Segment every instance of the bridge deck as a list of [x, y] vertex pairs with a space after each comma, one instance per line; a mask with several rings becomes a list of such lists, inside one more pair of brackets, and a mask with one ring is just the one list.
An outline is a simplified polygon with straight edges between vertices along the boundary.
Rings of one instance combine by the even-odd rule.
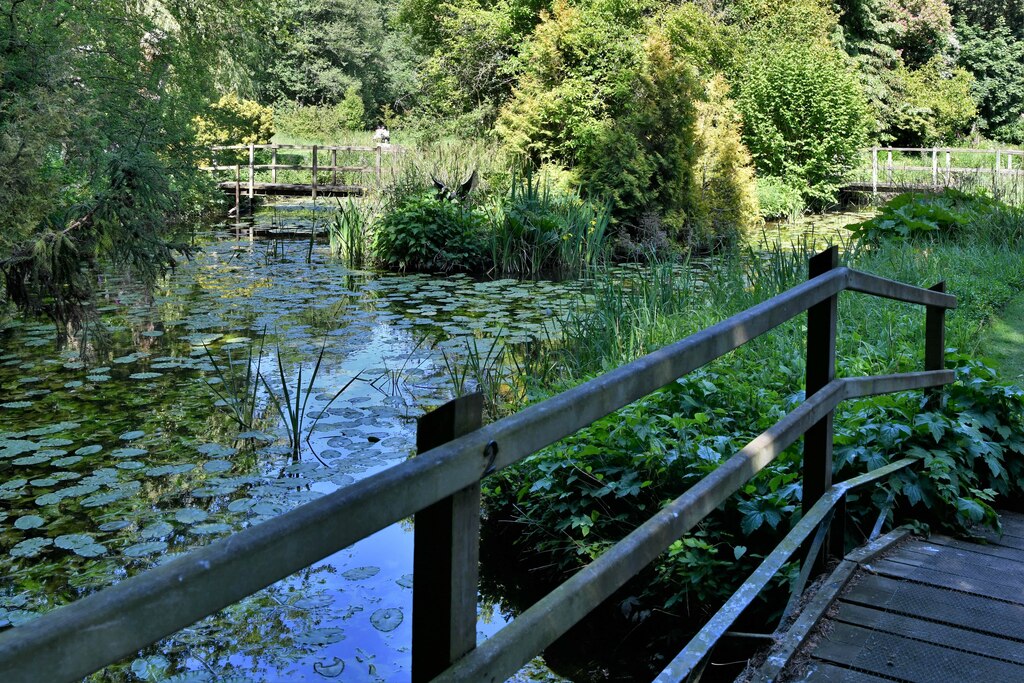
[[864, 562], [829, 610], [828, 615], [806, 644], [783, 681], [867, 683], [893, 681], [932, 683], [936, 681], [984, 681], [988, 683], [1024, 681], [1024, 516], [1002, 512], [1003, 536], [989, 535], [986, 543], [973, 543], [936, 535], [927, 540], [911, 539], [880, 557]]
[[[303, 196], [312, 195], [312, 184], [272, 183], [256, 182], [252, 184], [254, 194], [261, 195]], [[366, 190], [365, 186], [355, 185], [318, 185], [316, 189], [317, 196], [361, 196]], [[221, 189], [229, 194], [235, 193], [237, 188], [242, 195], [247, 195], [249, 186], [247, 181], [237, 184], [233, 181], [224, 181], [219, 183]]]

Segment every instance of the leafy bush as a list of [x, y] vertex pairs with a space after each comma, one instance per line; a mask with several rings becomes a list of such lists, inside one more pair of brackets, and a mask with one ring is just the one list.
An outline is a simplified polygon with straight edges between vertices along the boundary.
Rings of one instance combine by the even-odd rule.
[[893, 70], [888, 77], [891, 101], [886, 109], [883, 124], [888, 134], [896, 144], [910, 146], [928, 146], [953, 143], [959, 135], [967, 132], [978, 112], [972, 90], [975, 80], [964, 68], [950, 68], [942, 57], [936, 56], [918, 69], [910, 70], [903, 66]]
[[580, 6], [559, 2], [538, 26], [524, 50], [523, 71], [513, 98], [502, 110], [496, 129], [512, 151], [530, 156], [535, 163], [548, 159], [573, 169], [578, 185], [594, 197], [610, 197], [617, 220], [634, 226], [647, 211], [673, 216], [674, 225], [681, 230], [690, 206], [691, 175], [698, 150], [693, 143], [696, 118], [694, 102], [703, 96], [695, 71], [659, 29], [648, 30], [635, 15], [618, 16], [611, 8], [588, 4]]
[[940, 193], [914, 192], [904, 193], [889, 201], [878, 215], [867, 221], [848, 226], [855, 236], [873, 241], [885, 238], [912, 238], [924, 236], [953, 236], [977, 222], [982, 215], [991, 213], [1001, 206], [998, 202], [982, 194], [970, 194], [949, 188]]
[[315, 106], [307, 106], [295, 104], [282, 105], [276, 111], [278, 132], [287, 137], [300, 140], [327, 143], [339, 141], [350, 131], [362, 131], [365, 127], [365, 109], [357, 86], [352, 86], [346, 93], [345, 98], [335, 105]]
[[792, 218], [802, 213], [806, 206], [800, 191], [789, 186], [781, 179], [771, 176], [757, 177], [757, 192], [761, 216], [766, 219], [787, 219]]
[[259, 144], [268, 144], [275, 134], [274, 113], [272, 109], [250, 100], [240, 99], [236, 94], [229, 94], [220, 98], [218, 102], [211, 104], [204, 115], [196, 116], [194, 120], [196, 144], [202, 147], [209, 147], [218, 145]]
[[729, 89], [725, 79], [719, 75], [710, 79], [705, 87], [706, 95], [704, 101], [698, 102], [696, 132], [700, 153], [695, 163], [690, 214], [687, 218], [684, 243], [693, 251], [707, 252], [738, 245], [742, 236], [752, 228], [759, 215], [758, 200], [751, 157], [742, 140], [740, 116], [733, 101], [728, 97]]
[[760, 173], [780, 178], [789, 186], [804, 188], [805, 199], [820, 206], [834, 201], [843, 178], [856, 162], [858, 153], [865, 144], [872, 123], [870, 111], [856, 74], [845, 56], [833, 47], [811, 42], [762, 43], [752, 49], [742, 69], [737, 103], [744, 119], [744, 137]]
[[482, 265], [485, 248], [485, 231], [486, 216], [481, 212], [451, 201], [438, 199], [431, 193], [422, 193], [409, 197], [381, 218], [376, 225], [373, 250], [375, 258], [384, 266], [393, 269], [423, 271], [437, 270], [450, 271], [454, 270], [471, 271], [479, 270]]

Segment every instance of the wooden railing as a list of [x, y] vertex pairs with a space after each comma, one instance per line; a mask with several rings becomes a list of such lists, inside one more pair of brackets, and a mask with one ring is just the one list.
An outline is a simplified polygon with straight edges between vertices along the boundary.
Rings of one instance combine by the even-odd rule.
[[[318, 561], [395, 522], [415, 514], [413, 618], [413, 681], [503, 681], [554, 641], [687, 532], [804, 433], [804, 507], [809, 510], [831, 487], [832, 410], [843, 400], [870, 395], [935, 387], [953, 382], [953, 373], [943, 369], [944, 312], [957, 304], [939, 285], [929, 291], [840, 266], [835, 247], [810, 260], [810, 280], [698, 333], [492, 424], [480, 427], [481, 397], [463, 397], [420, 419], [417, 440], [419, 456], [54, 611], [0, 635], [0, 669], [5, 683], [37, 681], [71, 681], [89, 674]], [[524, 458], [783, 324], [807, 310], [807, 396], [805, 402], [480, 646], [475, 639], [480, 482], [487, 475]], [[926, 306], [925, 371], [897, 375], [835, 379], [836, 299], [844, 289]]]
[[873, 147], [863, 153], [870, 156], [870, 165], [863, 165], [853, 172], [848, 188], [875, 192], [919, 188], [939, 189], [950, 186], [957, 187], [970, 183], [1004, 184], [1024, 177], [1024, 151], [1013, 149], [979, 149], [944, 147], [919, 148], [903, 147]]
[[[314, 199], [323, 194], [360, 194], [366, 190], [366, 184], [338, 183], [339, 173], [348, 174], [371, 175], [378, 183], [382, 177], [385, 155], [397, 154], [401, 149], [392, 145], [361, 146], [355, 145], [336, 146], [320, 145], [248, 144], [242, 145], [215, 146], [211, 148], [211, 164], [202, 168], [213, 173], [224, 172], [234, 173], [232, 179], [221, 182], [221, 187], [228, 191], [234, 190], [237, 206], [244, 191], [250, 199], [259, 193], [309, 194]], [[373, 165], [338, 165], [338, 153], [373, 154]], [[309, 181], [279, 183], [278, 171], [294, 171], [309, 172]], [[310, 164], [279, 163], [280, 151], [309, 157]], [[226, 153], [247, 154], [248, 163], [218, 164], [218, 156], [224, 157]], [[257, 154], [270, 151], [270, 163], [257, 163]], [[258, 182], [258, 173], [270, 171], [269, 182]], [[320, 176], [325, 173], [330, 175], [330, 182], [320, 182]], [[329, 155], [328, 163], [321, 163], [321, 155]]]

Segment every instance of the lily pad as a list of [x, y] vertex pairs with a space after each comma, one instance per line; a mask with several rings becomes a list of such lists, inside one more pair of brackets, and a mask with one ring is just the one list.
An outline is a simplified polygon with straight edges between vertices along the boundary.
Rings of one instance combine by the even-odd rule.
[[233, 466], [232, 462], [225, 460], [212, 460], [204, 464], [204, 470], [211, 473], [218, 473], [230, 470]]
[[44, 537], [40, 537], [23, 540], [10, 549], [10, 554], [14, 557], [32, 558], [37, 556], [43, 549], [52, 545], [54, 540]]
[[167, 549], [167, 543], [163, 541], [150, 541], [133, 545], [125, 549], [123, 553], [126, 557], [138, 558], [162, 552]]
[[322, 659], [314, 662], [313, 669], [316, 673], [326, 678], [334, 678], [342, 674], [346, 666], [344, 660], [337, 657], [333, 657], [329, 659]]
[[228, 457], [235, 454], [237, 451], [236, 449], [219, 444], [213, 443], [208, 443], [202, 445], [197, 448], [199, 452], [213, 458], [221, 458]]
[[378, 630], [385, 633], [393, 631], [400, 626], [404, 619], [402, 611], [397, 608], [384, 608], [377, 610], [371, 614], [370, 619], [371, 624]]
[[103, 445], [93, 444], [79, 448], [75, 452], [76, 455], [83, 456], [92, 455], [99, 452], [103, 450]]
[[176, 521], [185, 524], [192, 524], [205, 521], [209, 516], [207, 511], [196, 508], [186, 508], [178, 510], [175, 514]]
[[293, 638], [293, 642], [297, 645], [303, 646], [320, 647], [339, 642], [345, 638], [343, 629], [339, 628], [318, 628], [296, 636]]
[[156, 372], [142, 372], [129, 375], [129, 379], [136, 380], [146, 380], [155, 379], [163, 376], [162, 373]]
[[110, 532], [117, 531], [130, 526], [132, 522], [125, 520], [117, 520], [102, 524], [98, 527], [101, 531]]
[[144, 437], [146, 433], [140, 430], [136, 430], [122, 433], [119, 438], [125, 441], [133, 441], [138, 439]]
[[208, 523], [204, 524], [198, 524], [191, 527], [190, 532], [197, 535], [215, 535], [229, 532], [233, 529], [231, 526], [225, 523]]
[[36, 515], [26, 515], [18, 518], [14, 523], [15, 527], [22, 530], [37, 528], [43, 525], [45, 521], [43, 518]]
[[363, 580], [374, 577], [380, 572], [380, 568], [375, 566], [365, 566], [352, 569], [341, 574], [346, 579], [355, 581], [356, 580]]
[[34, 404], [30, 401], [15, 401], [11, 402], [0, 403], [0, 408], [9, 409], [20, 409], [29, 407]]
[[163, 521], [159, 521], [147, 526], [140, 531], [139, 535], [143, 538], [152, 540], [161, 538], [174, 532], [174, 527], [170, 523]]

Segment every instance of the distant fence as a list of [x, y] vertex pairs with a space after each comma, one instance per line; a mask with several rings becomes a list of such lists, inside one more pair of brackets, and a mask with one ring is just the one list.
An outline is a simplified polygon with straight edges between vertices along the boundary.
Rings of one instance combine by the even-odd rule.
[[[230, 177], [220, 180], [219, 186], [228, 193], [234, 192], [237, 206], [243, 194], [251, 198], [257, 195], [308, 195], [315, 199], [319, 196], [361, 196], [368, 188], [367, 178], [379, 183], [385, 168], [385, 160], [391, 161], [402, 149], [393, 145], [362, 146], [354, 145], [337, 146], [262, 144], [212, 146], [210, 156], [211, 164], [201, 168], [216, 175], [227, 173]], [[343, 155], [341, 160], [352, 163], [339, 163], [339, 154]]]
[[880, 193], [914, 189], [940, 189], [948, 187], [967, 189], [982, 187], [991, 189], [997, 194], [1019, 193], [1024, 181], [1024, 151], [1013, 149], [980, 149], [945, 147], [920, 148], [906, 147], [873, 147], [862, 152], [861, 163], [849, 174], [849, 181], [843, 188], [849, 191]]

